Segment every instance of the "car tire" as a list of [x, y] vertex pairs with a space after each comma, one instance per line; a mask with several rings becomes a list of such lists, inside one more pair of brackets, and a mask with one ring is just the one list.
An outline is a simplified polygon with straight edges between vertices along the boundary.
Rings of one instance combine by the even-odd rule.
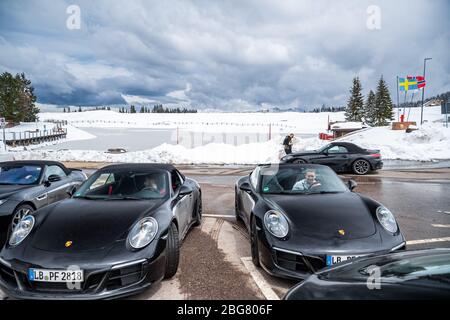
[[193, 225], [195, 227], [197, 227], [201, 225], [202, 221], [202, 201], [201, 194], [200, 194], [195, 206], [196, 214], [196, 219]]
[[14, 228], [20, 221], [23, 217], [33, 212], [34, 212], [34, 208], [29, 205], [24, 204], [19, 206], [13, 211], [11, 223], [9, 227], [9, 232], [11, 232]]
[[305, 160], [301, 159], [296, 159], [292, 161], [292, 163], [297, 164], [305, 164], [306, 162]]
[[173, 277], [176, 273], [178, 268], [180, 255], [180, 248], [178, 231], [176, 225], [172, 222], [170, 227], [168, 233], [166, 248], [166, 265], [164, 279], [168, 279]]
[[252, 217], [251, 226], [250, 238], [251, 246], [251, 251], [252, 261], [253, 263], [256, 267], [260, 267], [259, 253], [258, 238], [256, 223], [256, 219]]
[[364, 175], [370, 172], [370, 163], [366, 160], [362, 159], [358, 159], [352, 163], [352, 172], [355, 174], [360, 175]]

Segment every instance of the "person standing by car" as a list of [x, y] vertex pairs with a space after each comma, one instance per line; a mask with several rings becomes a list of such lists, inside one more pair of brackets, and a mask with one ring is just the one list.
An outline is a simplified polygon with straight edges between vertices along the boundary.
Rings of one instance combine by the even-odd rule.
[[283, 142], [284, 149], [286, 154], [291, 154], [292, 152], [292, 147], [294, 135], [295, 134], [291, 133], [290, 134], [286, 136]]

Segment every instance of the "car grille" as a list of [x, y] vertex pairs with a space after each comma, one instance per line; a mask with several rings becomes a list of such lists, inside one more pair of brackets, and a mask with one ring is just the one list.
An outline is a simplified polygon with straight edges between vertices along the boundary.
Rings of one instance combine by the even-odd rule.
[[125, 287], [140, 282], [146, 275], [146, 262], [134, 265], [102, 272], [88, 274], [84, 282], [80, 284], [80, 288], [69, 289], [66, 283], [55, 283], [47, 282], [29, 281], [27, 275], [24, 273], [15, 271], [5, 266], [0, 264], [0, 277], [12, 287], [17, 289], [18, 285], [14, 272], [17, 276], [17, 280], [20, 281], [20, 285], [26, 289], [32, 291], [54, 293], [82, 293], [84, 294], [98, 292], [105, 289], [109, 291]]
[[326, 265], [325, 259], [321, 257], [311, 256], [286, 252], [275, 249], [275, 261], [278, 266], [285, 269], [296, 272], [302, 272], [309, 273], [314, 272], [321, 269], [325, 267]]
[[5, 265], [0, 264], [0, 277], [6, 282], [10, 285], [16, 286], [15, 285], [17, 284], [16, 281], [14, 273], [14, 271], [8, 267], [4, 266]]

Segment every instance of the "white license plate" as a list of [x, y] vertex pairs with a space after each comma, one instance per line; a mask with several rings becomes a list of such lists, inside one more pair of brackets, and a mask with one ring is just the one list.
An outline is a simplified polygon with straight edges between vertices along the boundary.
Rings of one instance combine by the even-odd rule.
[[360, 257], [361, 256], [355, 255], [327, 255], [326, 258], [326, 262], [327, 266], [329, 266], [342, 262]]
[[54, 270], [40, 269], [30, 268], [28, 271], [28, 277], [30, 281], [49, 282], [58, 282], [62, 283], [67, 282], [84, 282], [84, 274], [82, 270]]

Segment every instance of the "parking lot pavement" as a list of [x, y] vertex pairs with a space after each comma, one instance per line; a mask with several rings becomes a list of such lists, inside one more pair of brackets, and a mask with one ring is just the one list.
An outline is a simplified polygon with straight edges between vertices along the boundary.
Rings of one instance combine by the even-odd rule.
[[[193, 229], [187, 236], [182, 246], [179, 270], [175, 277], [169, 280], [165, 280], [141, 294], [129, 298], [132, 299], [279, 299], [297, 282], [271, 277], [259, 268], [254, 268], [251, 262], [248, 234], [243, 224], [234, 219], [234, 184], [238, 178], [249, 173], [251, 167], [222, 167], [218, 168], [204, 167], [186, 167], [181, 169], [184, 174], [197, 180], [202, 187], [204, 220], [201, 227]], [[359, 183], [355, 191], [373, 198], [387, 206], [396, 216], [399, 224], [408, 242], [408, 249], [450, 247], [450, 173], [448, 169], [425, 171], [382, 171], [378, 174], [364, 176], [342, 175], [343, 180], [354, 179]]]

